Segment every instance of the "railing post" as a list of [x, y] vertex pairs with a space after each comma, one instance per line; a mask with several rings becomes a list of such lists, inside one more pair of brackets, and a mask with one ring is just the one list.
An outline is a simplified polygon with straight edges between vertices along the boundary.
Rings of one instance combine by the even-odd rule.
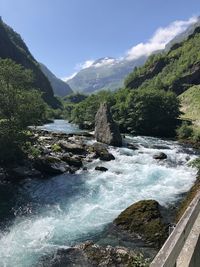
[[175, 228], [161, 249], [158, 253], [153, 261], [150, 265], [150, 267], [176, 267], [177, 263], [177, 259], [179, 255], [192, 228], [200, 212], [200, 192], [198, 192], [193, 200], [183, 215]]

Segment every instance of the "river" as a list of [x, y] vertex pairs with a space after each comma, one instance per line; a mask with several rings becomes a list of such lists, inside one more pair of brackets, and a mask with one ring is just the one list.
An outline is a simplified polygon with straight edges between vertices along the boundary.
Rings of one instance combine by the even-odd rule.
[[[91, 163], [87, 163], [88, 171], [80, 171], [75, 174], [68, 174], [56, 176], [48, 179], [28, 179], [15, 184], [0, 185], [0, 218], [1, 222], [0, 243], [0, 267], [29, 267], [36, 266], [40, 257], [62, 247], [67, 247], [81, 241], [94, 238], [98, 234], [123, 210], [131, 204], [141, 199], [155, 199], [163, 205], [168, 205], [177, 201], [181, 194], [189, 190], [195, 181], [196, 170], [187, 166], [187, 161], [196, 157], [192, 149], [183, 147], [176, 142], [157, 138], [137, 136], [138, 137], [127, 136], [125, 141], [139, 145], [139, 150], [132, 150], [125, 147], [119, 148], [110, 147], [110, 152], [116, 157], [114, 161], [101, 163], [98, 159]], [[42, 127], [47, 130], [69, 132], [80, 131], [77, 127], [62, 120], [57, 120], [53, 123]], [[168, 155], [167, 160], [158, 162], [151, 157], [160, 150]], [[103, 173], [93, 170], [99, 163], [106, 167], [108, 171]]]

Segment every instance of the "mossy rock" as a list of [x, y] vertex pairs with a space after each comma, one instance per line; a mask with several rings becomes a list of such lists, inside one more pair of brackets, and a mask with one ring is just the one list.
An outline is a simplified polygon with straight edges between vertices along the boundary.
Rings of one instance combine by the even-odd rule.
[[154, 200], [142, 200], [132, 205], [125, 210], [114, 220], [114, 224], [121, 229], [140, 236], [144, 240], [156, 247], [160, 247], [163, 244], [167, 237], [167, 229], [166, 225], [163, 220], [162, 216], [160, 212], [160, 206], [158, 202]]
[[196, 180], [194, 184], [191, 188], [187, 193], [186, 195], [181, 202], [179, 207], [178, 208], [176, 215], [176, 222], [178, 222], [181, 218], [188, 207], [198, 192], [200, 192], [200, 171], [198, 171], [198, 174]]

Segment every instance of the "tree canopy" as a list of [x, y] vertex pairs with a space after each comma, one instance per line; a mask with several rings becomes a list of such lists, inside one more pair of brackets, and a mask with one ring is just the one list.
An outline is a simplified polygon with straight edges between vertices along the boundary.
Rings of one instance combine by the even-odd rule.
[[19, 151], [24, 139], [24, 132], [28, 126], [37, 124], [45, 119], [45, 115], [46, 105], [42, 99], [40, 92], [31, 87], [33, 79], [32, 71], [25, 69], [8, 58], [0, 61], [0, 161], [6, 160], [13, 156], [14, 156], [16, 150]]

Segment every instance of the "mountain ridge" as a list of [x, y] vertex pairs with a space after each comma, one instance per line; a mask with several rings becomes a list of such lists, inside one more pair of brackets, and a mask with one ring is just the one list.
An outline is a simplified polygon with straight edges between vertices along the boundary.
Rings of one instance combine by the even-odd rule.
[[55, 95], [62, 97], [66, 96], [73, 93], [73, 91], [72, 90], [68, 84], [57, 77], [47, 68], [47, 66], [42, 63], [40, 63], [40, 67], [45, 76], [47, 77], [50, 82], [53, 89]]
[[143, 56], [135, 60], [120, 60], [110, 57], [106, 57], [95, 60], [92, 65], [87, 68], [85, 68], [80, 71], [71, 79], [67, 81], [72, 90], [81, 92], [86, 93], [92, 93], [100, 90], [107, 89], [112, 91], [117, 89], [123, 86], [123, 80], [135, 67], [143, 64], [148, 57]]
[[53, 90], [49, 81], [40, 69], [39, 64], [32, 55], [29, 50], [25, 43], [21, 38], [20, 34], [16, 33], [12, 28], [3, 22], [2, 18], [0, 18], [0, 58], [4, 59], [9, 58], [16, 62], [17, 64], [21, 64], [24, 67], [33, 71], [34, 79], [33, 86], [43, 93], [42, 97], [47, 103], [54, 108], [58, 108], [60, 105], [59, 101], [54, 97]]
[[[149, 54], [148, 54], [132, 59], [128, 56], [118, 59], [109, 56], [97, 59], [88, 66], [80, 70], [77, 74], [67, 81], [71, 88], [75, 91], [86, 93], [94, 93], [105, 89], [113, 91], [122, 87], [123, 87], [123, 80], [133, 71], [135, 67], [140, 67], [148, 60]], [[198, 17], [190, 23], [192, 24], [188, 24], [186, 29], [177, 35], [163, 47], [163, 49], [151, 51], [150, 55], [157, 54], [163, 51], [169, 51], [174, 45], [174, 49], [181, 42], [189, 36], [200, 23], [200, 17]], [[142, 43], [137, 45], [143, 47], [145, 48], [145, 44]], [[149, 42], [151, 45], [151, 38]]]

